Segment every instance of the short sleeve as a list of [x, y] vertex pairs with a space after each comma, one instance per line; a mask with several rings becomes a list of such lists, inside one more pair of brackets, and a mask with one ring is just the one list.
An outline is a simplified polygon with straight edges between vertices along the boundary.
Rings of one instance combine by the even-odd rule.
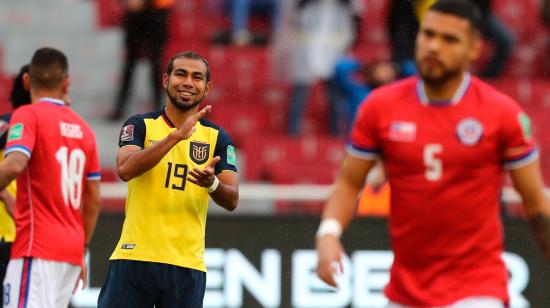
[[514, 169], [519, 168], [529, 163], [538, 157], [538, 152], [535, 147], [532, 132], [531, 120], [527, 114], [521, 109], [517, 103], [514, 102], [510, 104], [503, 110], [504, 114], [503, 124], [501, 128], [501, 140], [502, 158], [503, 164], [506, 169]]
[[215, 174], [219, 173], [226, 170], [237, 172], [236, 163], [236, 157], [235, 148], [233, 142], [227, 132], [220, 127], [216, 143], [216, 147], [214, 151], [214, 156], [220, 156], [220, 161], [216, 164], [215, 169]]
[[130, 145], [134, 145], [139, 147], [143, 149], [146, 131], [145, 123], [142, 116], [136, 115], [128, 119], [124, 124], [121, 130], [119, 137], [119, 147]]
[[101, 178], [100, 162], [99, 161], [96, 140], [95, 136], [92, 131], [90, 138], [89, 136], [90, 145], [86, 169], [86, 176], [87, 180], [100, 180]]
[[19, 108], [14, 112], [10, 121], [10, 128], [8, 132], [6, 148], [4, 156], [6, 156], [13, 152], [20, 152], [30, 158], [32, 154], [35, 145], [36, 137], [37, 120], [36, 116], [31, 109], [25, 106]]
[[357, 157], [371, 160], [376, 158], [380, 152], [380, 146], [378, 140], [377, 132], [378, 120], [376, 107], [377, 105], [376, 101], [370, 95], [360, 106], [352, 129], [348, 146], [348, 152], [349, 154]]

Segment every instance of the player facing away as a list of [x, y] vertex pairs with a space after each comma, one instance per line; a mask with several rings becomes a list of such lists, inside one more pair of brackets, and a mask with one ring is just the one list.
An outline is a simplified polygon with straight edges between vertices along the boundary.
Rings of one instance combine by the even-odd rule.
[[100, 172], [94, 133], [85, 121], [64, 103], [69, 83], [67, 58], [62, 52], [52, 48], [40, 48], [33, 54], [28, 74], [24, 75], [24, 83], [30, 86], [31, 104], [18, 108], [12, 115], [5, 153], [5, 159], [0, 165], [0, 190], [4, 188], [17, 177], [17, 192], [14, 218], [16, 225], [16, 237], [12, 247], [11, 257], [4, 282], [4, 307], [67, 307], [72, 293], [80, 277], [85, 283], [86, 267], [84, 260], [84, 250], [94, 231], [99, 211], [99, 184]]
[[[16, 186], [16, 181], [12, 181], [0, 195], [0, 280], [0, 284], [4, 279], [10, 257], [11, 247], [15, 238], [15, 224], [13, 220], [13, 212], [15, 204]], [[24, 87], [23, 80], [23, 75], [28, 73], [29, 65], [24, 65], [14, 79], [13, 82], [10, 95], [10, 102], [14, 110], [23, 105], [31, 104], [30, 91]], [[3, 160], [3, 155], [6, 144], [9, 127], [9, 123], [13, 112], [0, 115], [0, 161]], [[0, 294], [4, 294], [3, 289], [3, 285], [0, 285]]]
[[391, 187], [391, 209], [389, 227], [394, 259], [385, 293], [390, 301], [389, 307], [505, 307], [508, 301], [507, 283], [508, 275], [501, 256], [503, 251], [503, 234], [499, 211], [499, 197], [503, 170], [508, 170], [514, 185], [521, 196], [527, 218], [546, 257], [550, 260], [550, 208], [544, 193], [537, 151], [533, 144], [529, 119], [516, 102], [468, 73], [468, 66], [480, 54], [479, 32], [480, 14], [469, 2], [458, 0], [440, 0], [430, 8], [421, 24], [416, 43], [416, 64], [420, 75], [376, 90], [362, 104], [351, 135], [351, 141], [334, 189], [326, 203], [316, 238], [319, 277], [330, 285], [335, 286], [334, 265], [339, 265], [343, 248], [339, 239], [340, 234], [353, 218], [358, 194], [377, 157], [383, 160]]
[[148, 307], [202, 307], [205, 289], [206, 273], [204, 258], [207, 209], [209, 197], [226, 210], [233, 211], [238, 204], [238, 177], [236, 172], [235, 149], [229, 135], [220, 127], [202, 118], [212, 109], [209, 105], [200, 110], [199, 105], [211, 89], [209, 62], [195, 52], [182, 52], [173, 56], [163, 77], [163, 84], [167, 94], [166, 105], [157, 111], [133, 116], [124, 123], [120, 134], [117, 171], [121, 179], [128, 182], [125, 219], [120, 239], [111, 257], [108, 275], [99, 297], [98, 307], [131, 308]]

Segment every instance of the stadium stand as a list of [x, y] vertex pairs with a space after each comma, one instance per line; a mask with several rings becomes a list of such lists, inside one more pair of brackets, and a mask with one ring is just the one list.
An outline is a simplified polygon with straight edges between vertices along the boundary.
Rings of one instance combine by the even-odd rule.
[[[228, 25], [228, 17], [212, 7], [211, 1], [187, 0], [177, 2], [171, 18], [171, 38], [167, 47], [165, 60], [176, 51], [194, 49], [210, 60], [214, 87], [207, 101], [215, 107], [209, 118], [228, 130], [238, 146], [243, 182], [265, 181], [282, 184], [304, 183], [329, 184], [333, 179], [344, 151], [345, 138], [335, 139], [328, 136], [326, 104], [322, 85], [315, 85], [306, 110], [304, 136], [297, 138], [286, 137], [285, 132], [289, 87], [284, 81], [284, 76], [273, 76], [273, 60], [270, 48], [224, 46], [211, 43], [212, 34]], [[550, 80], [547, 76], [550, 69], [547, 61], [549, 32], [540, 20], [537, 0], [495, 0], [495, 11], [511, 29], [517, 39], [516, 47], [503, 76], [491, 84], [518, 100], [532, 118], [536, 137], [540, 144], [545, 180], [550, 184], [550, 133], [544, 129], [550, 115]], [[90, 20], [92, 30], [82, 26], [72, 26], [65, 39], [82, 42], [82, 46], [68, 51], [69, 55], [73, 54], [94, 56], [93, 61], [83, 68], [82, 60], [75, 59], [75, 88], [84, 83], [91, 85], [89, 89], [81, 91], [83, 99], [93, 101], [110, 101], [114, 93], [119, 52], [121, 10], [117, 0], [100, 0], [93, 3], [70, 4], [77, 16], [62, 25], [52, 25], [50, 31], [77, 23], [76, 19]], [[385, 25], [389, 1], [379, 0], [365, 0], [365, 10], [356, 52], [364, 60], [388, 59], [390, 54]], [[92, 123], [102, 136], [112, 134], [112, 138], [102, 138], [100, 148], [111, 148], [100, 154], [106, 170], [105, 181], [118, 181], [113, 171], [116, 132], [120, 125], [109, 126], [99, 120]], [[0, 48], [0, 112], [8, 111], [7, 97], [14, 65], [7, 69], [4, 48]], [[33, 17], [37, 12], [24, 13], [14, 5], [7, 6], [2, 16], [7, 16], [21, 27], [32, 27], [34, 20], [24, 22], [22, 16]], [[91, 117], [97, 117], [103, 111], [91, 104], [84, 112]], [[102, 37], [101, 45], [89, 38], [93, 36]], [[264, 27], [261, 21], [254, 21], [253, 27]], [[89, 6], [95, 6], [95, 13], [89, 13]], [[110, 71], [99, 76], [98, 70]], [[22, 43], [21, 48], [32, 47]], [[308, 152], [311, 146], [316, 151]], [[65, 4], [70, 2], [57, 0]]]

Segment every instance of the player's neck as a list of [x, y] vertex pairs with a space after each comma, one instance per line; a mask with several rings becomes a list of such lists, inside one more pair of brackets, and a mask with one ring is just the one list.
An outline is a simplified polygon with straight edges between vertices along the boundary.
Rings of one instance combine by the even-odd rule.
[[197, 106], [194, 108], [189, 110], [183, 111], [182, 111], [169, 102], [166, 105], [165, 110], [166, 114], [175, 127], [180, 127], [189, 116], [194, 114], [197, 113], [199, 106]]
[[431, 83], [424, 81], [423, 83], [425, 92], [429, 101], [449, 101], [453, 99], [455, 95], [462, 83], [464, 79], [466, 74], [462, 73], [463, 74], [458, 74], [454, 77], [446, 80], [440, 83]]
[[51, 98], [56, 99], [63, 100], [66, 95], [59, 90], [41, 89], [31, 89], [31, 103], [37, 103], [43, 98]]

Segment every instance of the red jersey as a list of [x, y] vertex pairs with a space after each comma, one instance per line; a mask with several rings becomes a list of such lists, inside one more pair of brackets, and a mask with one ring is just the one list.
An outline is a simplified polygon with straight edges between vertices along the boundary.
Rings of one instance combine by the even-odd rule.
[[372, 93], [360, 107], [348, 150], [351, 155], [367, 159], [380, 155], [385, 166], [391, 188], [391, 214], [389, 220], [390, 235], [395, 256], [389, 283], [384, 292], [390, 299], [401, 304], [417, 306], [444, 306], [470, 296], [493, 296], [507, 302], [507, 272], [501, 256], [503, 249], [503, 233], [499, 212], [499, 200], [504, 168], [518, 168], [534, 160], [538, 154], [533, 144], [529, 119], [516, 102], [479, 80], [465, 73], [462, 83], [453, 99], [448, 102], [428, 102], [422, 81], [415, 77], [382, 88]]
[[99, 180], [100, 170], [94, 134], [85, 121], [71, 109], [65, 106], [63, 101], [45, 98], [38, 103], [24, 106], [17, 109], [12, 115], [5, 156], [17, 150], [30, 158], [27, 167], [17, 178], [17, 193], [15, 210], [16, 238], [12, 247], [11, 258], [32, 257], [80, 265], [83, 257], [85, 240], [80, 208], [87, 180]]

